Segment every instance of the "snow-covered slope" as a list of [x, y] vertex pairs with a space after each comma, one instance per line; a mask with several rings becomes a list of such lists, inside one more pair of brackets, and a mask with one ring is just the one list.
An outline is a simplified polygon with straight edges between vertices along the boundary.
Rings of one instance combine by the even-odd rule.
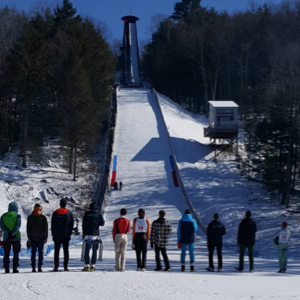
[[[286, 218], [292, 224], [293, 234], [293, 247], [298, 250], [296, 235], [298, 227], [293, 218], [281, 216], [282, 211], [277, 212], [279, 207], [262, 198], [256, 201], [248, 201], [264, 194], [257, 185], [253, 185], [251, 192], [244, 179], [238, 175], [234, 161], [225, 159], [215, 164], [211, 161], [211, 152], [202, 134], [206, 120], [189, 114], [173, 103], [161, 97], [159, 98], [178, 163], [187, 192], [202, 220], [207, 224], [215, 211], [219, 212], [228, 230], [225, 238], [224, 273], [208, 273], [204, 270], [208, 265], [205, 235], [199, 230], [195, 244], [196, 256], [195, 273], [179, 272], [180, 265], [179, 258], [180, 252], [177, 248], [176, 237], [177, 222], [186, 207], [185, 201], [180, 188], [174, 186], [170, 160], [171, 150], [165, 125], [154, 94], [147, 90], [137, 89], [121, 89], [118, 99], [118, 112], [115, 133], [114, 153], [117, 157], [117, 181], [123, 181], [123, 191], [110, 191], [105, 214], [106, 224], [102, 231], [104, 243], [104, 261], [97, 264], [97, 270], [93, 273], [81, 272], [83, 265], [80, 261], [81, 243], [75, 243], [70, 252], [70, 272], [50, 273], [53, 266], [53, 253], [46, 257], [43, 274], [31, 274], [29, 258], [21, 258], [20, 274], [3, 274], [0, 283], [1, 290], [0, 299], [75, 299], [131, 299], [137, 297], [148, 299], [220, 299], [228, 300], [247, 299], [299, 299], [300, 291], [298, 283], [300, 274], [299, 261], [291, 257], [286, 274], [277, 274], [277, 259], [274, 245], [265, 244], [279, 223]], [[147, 272], [136, 272], [135, 252], [128, 247], [126, 269], [125, 273], [114, 272], [114, 249], [111, 234], [113, 220], [119, 215], [119, 210], [123, 207], [128, 208], [128, 217], [131, 221], [137, 214], [138, 208], [143, 207], [151, 222], [156, 219], [159, 209], [165, 209], [167, 213], [166, 217], [171, 220], [173, 227], [168, 252], [172, 269], [172, 273], [152, 272], [155, 267], [154, 250], [148, 250]], [[250, 208], [253, 212], [259, 228], [257, 249], [260, 257], [255, 258], [255, 272], [241, 274], [234, 271], [239, 259], [235, 245], [236, 228], [245, 210]], [[264, 258], [268, 247], [273, 249], [269, 254], [272, 259]], [[129, 244], [131, 244], [131, 234], [129, 234]], [[249, 265], [246, 258], [245, 269]], [[291, 253], [297, 253], [292, 248]]]
[[184, 186], [197, 212], [204, 223], [208, 224], [212, 219], [213, 213], [218, 212], [227, 229], [227, 233], [224, 239], [224, 248], [230, 253], [237, 252], [236, 239], [238, 226], [246, 211], [251, 209], [253, 218], [257, 223], [258, 230], [255, 251], [257, 256], [267, 258], [274, 258], [277, 254], [277, 248], [273, 244], [272, 237], [280, 227], [283, 221], [287, 221], [292, 231], [292, 236], [289, 248], [289, 257], [294, 260], [300, 258], [299, 252], [300, 242], [299, 220], [296, 215], [278, 204], [270, 203], [270, 195], [261, 185], [249, 181], [240, 175], [234, 155], [218, 156], [217, 162], [213, 161], [214, 149], [209, 147], [209, 139], [203, 136], [203, 127], [207, 126], [207, 120], [202, 116], [190, 114], [179, 106], [162, 95], [157, 94], [171, 138]]
[[[186, 207], [186, 203], [181, 191], [180, 187], [175, 187], [172, 176], [172, 169], [170, 161], [170, 156], [172, 152], [168, 142], [168, 136], [158, 105], [155, 95], [148, 90], [138, 89], [122, 89], [119, 94], [118, 99], [118, 114], [115, 132], [114, 155], [117, 155], [117, 182], [123, 181], [123, 187], [122, 191], [112, 191], [108, 202], [109, 206], [106, 210], [106, 218], [110, 221], [118, 216], [119, 210], [123, 207], [128, 208], [128, 217], [131, 221], [137, 214], [138, 208], [144, 208], [146, 211], [146, 216], [152, 221], [158, 217], [158, 210], [165, 209], [167, 213], [167, 217], [173, 224], [174, 230], [172, 234], [172, 238], [175, 242], [175, 228], [179, 218]], [[106, 226], [105, 230], [111, 231], [110, 226]]]

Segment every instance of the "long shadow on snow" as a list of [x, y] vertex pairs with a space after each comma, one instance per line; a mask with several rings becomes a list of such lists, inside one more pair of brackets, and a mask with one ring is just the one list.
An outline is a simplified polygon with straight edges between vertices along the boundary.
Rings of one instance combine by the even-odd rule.
[[211, 153], [212, 152], [209, 146], [207, 145], [202, 144], [197, 141], [193, 140], [187, 140], [187, 139], [171, 137], [171, 141], [176, 157], [178, 163], [186, 162], [187, 163], [195, 163], [201, 160]]
[[160, 112], [158, 104], [153, 94], [149, 93], [148, 92], [147, 97], [148, 102], [152, 109], [156, 118], [159, 138], [152, 138], [140, 151], [131, 161], [147, 161], [151, 162], [160, 161], [164, 161], [165, 171], [167, 176], [168, 184], [173, 184], [174, 186], [172, 175], [172, 170], [170, 160], [170, 155], [172, 154], [171, 149], [169, 145], [168, 136], [165, 126], [164, 121]]

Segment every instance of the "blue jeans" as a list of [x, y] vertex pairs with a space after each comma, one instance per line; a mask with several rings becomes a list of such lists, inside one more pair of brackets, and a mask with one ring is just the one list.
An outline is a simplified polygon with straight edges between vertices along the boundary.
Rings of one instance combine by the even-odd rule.
[[184, 264], [185, 264], [185, 260], [187, 247], [188, 247], [190, 258], [190, 263], [193, 264], [195, 259], [194, 252], [194, 243], [189, 243], [191, 244], [182, 244], [181, 247], [182, 252], [181, 253], [181, 263]]
[[97, 256], [97, 252], [99, 245], [99, 243], [93, 243], [93, 241], [91, 240], [87, 240], [84, 242], [86, 242], [85, 259], [85, 264], [90, 264], [90, 258], [89, 254], [91, 247], [92, 249], [92, 255], [91, 264], [95, 265], [96, 263]]

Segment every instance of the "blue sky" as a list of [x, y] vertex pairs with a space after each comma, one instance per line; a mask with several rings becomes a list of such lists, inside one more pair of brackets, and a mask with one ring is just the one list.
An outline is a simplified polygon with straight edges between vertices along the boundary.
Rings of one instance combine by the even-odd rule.
[[[128, 14], [132, 9], [132, 14], [140, 18], [137, 25], [139, 41], [151, 38], [149, 29], [151, 17], [154, 15], [159, 14], [172, 15], [175, 2], [180, 2], [180, 0], [99, 0], [71, 0], [78, 13], [84, 16], [89, 16], [96, 20], [105, 21], [110, 29], [111, 31], [111, 38], [121, 38], [123, 31], [123, 24], [121, 20], [121, 17]], [[207, 7], [214, 7], [218, 10], [226, 10], [230, 12], [237, 10], [244, 10], [249, 7], [249, 0], [202, 0], [202, 6]], [[39, 1], [35, 0], [0, 0], [0, 6], [8, 5], [27, 11], [37, 3], [45, 3], [52, 7], [57, 3], [62, 3], [62, 1], [52, 0], [43, 0]], [[255, 0], [255, 3], [262, 4], [267, 1], [259, 0]], [[282, 2], [279, 0], [273, 0], [272, 3], [277, 3]]]

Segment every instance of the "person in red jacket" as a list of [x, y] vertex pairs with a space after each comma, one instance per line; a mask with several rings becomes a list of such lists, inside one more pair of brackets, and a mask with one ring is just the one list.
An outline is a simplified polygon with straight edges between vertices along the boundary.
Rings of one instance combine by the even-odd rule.
[[116, 270], [122, 272], [126, 271], [125, 270], [126, 256], [126, 252], [128, 241], [127, 233], [130, 232], [130, 221], [125, 217], [127, 213], [127, 210], [123, 207], [120, 211], [120, 217], [114, 220], [112, 233], [115, 246], [115, 250], [116, 254], [115, 256]]

